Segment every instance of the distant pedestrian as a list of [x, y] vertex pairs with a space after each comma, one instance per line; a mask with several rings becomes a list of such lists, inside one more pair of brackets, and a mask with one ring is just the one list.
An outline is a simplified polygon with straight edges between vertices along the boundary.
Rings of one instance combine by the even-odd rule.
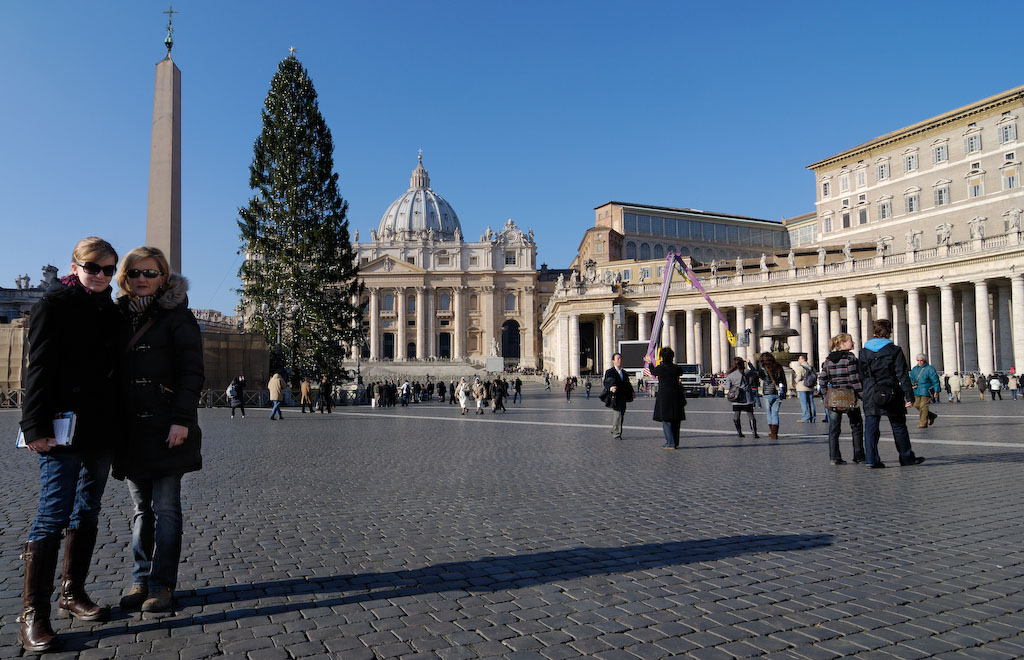
[[983, 401], [985, 398], [985, 392], [988, 387], [988, 382], [984, 374], [979, 374], [975, 379], [976, 384], [979, 392], [979, 399]]
[[846, 333], [840, 333], [830, 339], [830, 352], [823, 363], [819, 377], [819, 381], [826, 396], [826, 410], [831, 391], [842, 391], [850, 398], [841, 407], [836, 403], [840, 397], [832, 394], [833, 406], [829, 418], [829, 457], [832, 465], [846, 464], [842, 457], [839, 443], [842, 418], [844, 414], [848, 417], [851, 426], [853, 449], [853, 463], [865, 463], [864, 426], [862, 414], [857, 402], [863, 390], [858, 361], [853, 352], [854, 344], [851, 336]]
[[326, 376], [322, 376], [318, 397], [318, 410], [322, 415], [326, 409], [327, 414], [332, 414], [333, 400], [332, 394], [333, 384]]
[[[680, 425], [685, 419], [686, 398], [680, 379], [682, 375], [682, 368], [673, 363], [674, 353], [671, 348], [665, 347], [660, 350], [659, 354], [660, 362], [651, 369], [651, 374], [657, 378], [658, 388], [655, 400], [653, 419], [662, 422], [662, 427], [665, 438], [663, 449], [670, 450], [677, 449], [679, 445]], [[650, 365], [651, 357], [645, 355], [644, 361]]]
[[814, 423], [816, 419], [816, 412], [814, 402], [814, 390], [817, 383], [817, 374], [808, 362], [806, 355], [800, 355], [797, 361], [791, 365], [794, 372], [794, 378], [795, 388], [802, 412], [802, 417], [796, 422], [801, 423]]
[[234, 417], [236, 407], [240, 409], [242, 419], [246, 418], [244, 403], [246, 381], [244, 375], [238, 375], [231, 383], [228, 388], [229, 404], [231, 408], [231, 419], [235, 418]]
[[761, 393], [764, 398], [764, 407], [769, 427], [769, 439], [778, 439], [780, 420], [779, 414], [782, 400], [786, 395], [785, 372], [770, 352], [765, 352], [760, 355], [757, 375], [761, 384]]
[[439, 381], [437, 385], [437, 390], [439, 398], [439, 402], [443, 403], [445, 402], [446, 386], [443, 381]]
[[522, 401], [522, 382], [521, 378], [517, 377], [513, 384], [513, 403], [519, 402], [520, 406]]
[[1008, 379], [1008, 388], [1013, 400], [1017, 400], [1019, 385], [1019, 377], [1015, 374], [1011, 374]]
[[585, 384], [586, 399], [589, 400], [592, 386], [591, 379], [587, 377]]
[[484, 414], [483, 405], [487, 395], [486, 386], [481, 381], [479, 377], [476, 377], [472, 386], [471, 391], [476, 403], [476, 414]]
[[917, 365], [911, 370], [909, 375], [914, 395], [914, 407], [918, 409], [920, 414], [920, 420], [918, 428], [925, 428], [935, 422], [937, 414], [929, 410], [929, 405], [932, 401], [932, 395], [938, 393], [941, 387], [934, 367], [927, 362], [927, 357], [923, 354], [918, 354], [916, 358]]
[[550, 375], [549, 373], [545, 373], [545, 388], [546, 392], [551, 390], [550, 383]]
[[865, 418], [865, 455], [867, 468], [885, 468], [878, 453], [879, 428], [880, 418], [883, 414], [888, 417], [902, 466], [920, 465], [926, 459], [915, 455], [912, 449], [906, 422], [906, 410], [912, 407], [914, 395], [905, 358], [901, 349], [897, 348], [890, 339], [892, 331], [891, 320], [878, 318], [873, 324], [873, 338], [866, 343], [859, 356], [859, 369], [863, 384], [863, 403]]
[[950, 395], [950, 402], [961, 403], [961, 393], [963, 386], [963, 380], [959, 373], [960, 372], [954, 372], [954, 374], [948, 378], [948, 384]]
[[499, 409], [507, 413], [507, 411], [504, 405], [504, 401], [506, 394], [506, 388], [504, 383], [499, 377], [494, 379], [492, 389], [492, 411], [495, 415]]
[[574, 388], [574, 383], [572, 377], [566, 377], [563, 388], [565, 392], [567, 402], [571, 402], [571, 393]]
[[469, 385], [468, 385], [465, 377], [462, 377], [457, 388], [452, 390], [453, 396], [458, 398], [459, 405], [461, 409], [461, 415], [466, 415], [469, 394]]
[[275, 414], [277, 419], [283, 419], [283, 415], [281, 412], [281, 407], [284, 400], [284, 394], [285, 382], [280, 372], [275, 372], [268, 383], [268, 387], [272, 408], [270, 416], [271, 421], [275, 419]]
[[617, 352], [612, 355], [612, 366], [604, 373], [603, 382], [604, 390], [600, 396], [605, 406], [612, 411], [612, 425], [611, 432], [613, 440], [622, 440], [622, 434], [624, 418], [628, 403], [634, 400], [634, 390], [627, 373], [622, 369], [622, 354]]
[[991, 392], [991, 400], [995, 400], [998, 396], [998, 400], [1002, 400], [1001, 392], [1003, 388], [1003, 385], [1001, 380], [996, 373], [990, 377], [989, 384], [989, 388]]
[[757, 430], [756, 419], [753, 411], [754, 403], [751, 384], [752, 375], [748, 375], [745, 361], [740, 357], [735, 357], [724, 379], [726, 387], [726, 398], [732, 405], [734, 426], [738, 437], [743, 438], [741, 419], [741, 413], [746, 412], [749, 424], [755, 438], [759, 438]]
[[311, 395], [311, 385], [309, 377], [304, 377], [301, 382], [300, 387], [300, 394], [301, 414], [307, 413], [306, 408], [308, 404], [310, 414], [314, 411]]

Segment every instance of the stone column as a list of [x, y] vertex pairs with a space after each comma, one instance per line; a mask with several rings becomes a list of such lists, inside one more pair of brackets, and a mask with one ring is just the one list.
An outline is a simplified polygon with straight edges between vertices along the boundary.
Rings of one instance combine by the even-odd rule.
[[407, 308], [406, 297], [404, 288], [396, 288], [395, 292], [397, 309], [396, 348], [395, 355], [397, 361], [403, 361], [407, 359], [406, 350], [406, 332], [407, 324], [406, 320]]
[[704, 361], [703, 338], [703, 312], [698, 312], [695, 316], [692, 326], [695, 340], [695, 349], [694, 358], [692, 362], [701, 364], [702, 371], [706, 370], [707, 366]]
[[[675, 354], [675, 349], [672, 345], [671, 330], [671, 312], [665, 311], [662, 316], [661, 339], [661, 346], [671, 348]], [[683, 361], [677, 357], [675, 362], [679, 363]]]
[[954, 299], [952, 285], [943, 283], [940, 287], [942, 360], [938, 365], [933, 361], [933, 365], [940, 373], [944, 372], [950, 375], [955, 371], [959, 371], [956, 361], [956, 345]]
[[369, 288], [369, 309], [370, 335], [369, 339], [370, 345], [370, 359], [375, 360], [380, 359], [379, 317], [379, 289], [375, 288]]
[[995, 365], [998, 370], [1005, 371], [1010, 367], [1014, 365], [1011, 335], [1010, 290], [1009, 286], [1000, 283], [996, 288], [997, 334], [998, 341]]
[[[830, 350], [828, 350], [831, 337], [829, 313], [829, 309], [827, 299], [823, 297], [817, 298], [818, 316], [818, 334], [817, 338], [818, 356], [819, 363], [824, 361]], [[856, 351], [861, 347], [855, 347]]]
[[[789, 328], [798, 332], [801, 330], [800, 311], [800, 306], [799, 301], [791, 301], [789, 304]], [[805, 340], [803, 335], [789, 338], [787, 345], [792, 353], [799, 353], [804, 351], [803, 345]]]
[[994, 370], [993, 345], [993, 335], [991, 325], [991, 318], [988, 286], [987, 281], [982, 280], [975, 283], [976, 330], [978, 357], [978, 369], [986, 375], [991, 374]]
[[436, 293], [436, 289], [425, 287], [424, 306], [424, 311], [425, 323], [424, 334], [426, 343], [422, 355], [436, 359], [437, 355], [437, 342], [435, 328], [435, 314], [433, 298]]
[[416, 287], [416, 354], [417, 358], [422, 359], [428, 355], [426, 348], [426, 327], [427, 323], [426, 318], [427, 313], [425, 301], [426, 299], [426, 287]]
[[711, 372], [716, 374], [721, 371], [721, 332], [722, 326], [717, 316], [711, 313], [711, 337], [710, 342]]
[[[829, 321], [830, 337], [842, 332], [842, 308], [841, 304], [837, 303], [830, 306], [829, 317]], [[858, 351], [863, 346], [855, 344], [855, 351]]]
[[[535, 314], [535, 288], [527, 285], [520, 294], [521, 309], [524, 319], [524, 327], [520, 328], [521, 335], [520, 346], [521, 362], [523, 366], [535, 367], [537, 363], [537, 332]], [[610, 352], [606, 357], [610, 360]]]
[[867, 305], [860, 308], [859, 312], [860, 314], [860, 319], [861, 337], [866, 339], [872, 336], [873, 325], [870, 306]]
[[650, 330], [648, 326], [647, 312], [639, 309], [636, 313], [637, 317], [637, 340], [649, 341], [650, 337]]
[[847, 324], [847, 331], [851, 336], [855, 346], [862, 347], [863, 343], [860, 331], [860, 324], [858, 302], [855, 295], [847, 295], [846, 300]]
[[453, 338], [453, 359], [462, 360], [466, 358], [465, 347], [465, 336], [466, 332], [464, 316], [464, 287], [457, 286], [453, 288], [452, 298], [453, 312], [454, 319], [453, 324], [454, 329]]
[[[718, 320], [719, 326], [719, 343], [721, 371], [724, 372], [728, 370], [730, 359], [730, 346], [728, 339], [726, 324]], [[727, 319], [728, 317], [728, 311], [721, 310]]]
[[800, 320], [801, 344], [802, 352], [806, 353], [808, 357], [808, 361], [818, 366], [825, 356], [815, 356], [813, 348], [814, 343], [811, 339], [812, 331], [812, 324], [810, 308], [808, 307], [802, 309], [800, 313]]
[[491, 348], [496, 338], [500, 338], [495, 336], [495, 288], [492, 284], [481, 287], [480, 302], [482, 306], [483, 326], [483, 334], [484, 344], [482, 348], [482, 355], [486, 357], [491, 355]]
[[696, 354], [694, 332], [695, 316], [693, 308], [685, 310], [685, 326], [684, 330], [685, 336], [685, 359], [687, 363], [699, 363], [700, 361]]
[[978, 370], [978, 350], [977, 319], [975, 299], [975, 291], [973, 287], [968, 286], [961, 289], [962, 325], [963, 357], [963, 370], [969, 372]]
[[[747, 320], [746, 313], [746, 309], [744, 305], [741, 304], [736, 306], [736, 315], [735, 332], [738, 344], [743, 338]], [[737, 347], [736, 352], [736, 356], [740, 357], [747, 358], [747, 348], [743, 348]]]
[[577, 377], [580, 375], [579, 356], [579, 314], [569, 314], [569, 339], [568, 343], [569, 353], [569, 362], [567, 375]]
[[941, 329], [940, 304], [940, 298], [938, 293], [929, 293], [927, 297], [927, 344], [928, 348], [925, 352], [928, 357], [928, 361], [934, 366], [943, 364]]
[[755, 361], [757, 353], [758, 345], [757, 335], [755, 330], [755, 320], [753, 316], [748, 316], [745, 320], [743, 331], [750, 330], [750, 343], [745, 349], [743, 355], [747, 360], [751, 362]]
[[1015, 274], [1010, 277], [1013, 339], [1013, 352], [1014, 366], [1019, 377], [1024, 371], [1024, 274]]
[[612, 356], [615, 351], [614, 344], [614, 317], [612, 312], [606, 312], [603, 316], [602, 334], [603, 346], [603, 353], [602, 357], [604, 365], [601, 372], [611, 367], [612, 361]]
[[[761, 331], [764, 331], [773, 326], [772, 306], [770, 303], [763, 303], [761, 307]], [[768, 338], [761, 338], [760, 343], [760, 352], [771, 351], [771, 340]]]
[[893, 342], [902, 349], [904, 353], [904, 357], [908, 359], [909, 365], [909, 338], [907, 314], [907, 304], [897, 304], [892, 307], [893, 337]]
[[907, 290], [908, 302], [907, 300], [908, 330], [908, 361], [911, 362], [915, 359], [917, 355], [923, 352], [922, 336], [923, 338], [920, 302], [920, 295], [918, 289], [912, 288]]
[[181, 141], [182, 136], [181, 87], [181, 73], [169, 55], [156, 65], [147, 212], [146, 245], [155, 246], [162, 249], [173, 271], [181, 273], [181, 186], [182, 164]]
[[890, 313], [888, 294], [881, 290], [876, 296], [877, 313], [876, 316], [877, 319], [890, 319], [889, 313]]

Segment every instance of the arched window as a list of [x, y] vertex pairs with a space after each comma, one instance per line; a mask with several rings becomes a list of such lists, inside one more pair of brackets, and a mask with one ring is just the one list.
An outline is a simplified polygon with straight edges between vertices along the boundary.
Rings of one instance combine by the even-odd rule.
[[657, 259], [664, 258], [665, 254], [664, 246], [661, 244], [656, 244], [654, 247], [654, 252], [653, 256]]
[[649, 260], [651, 257], [651, 249], [649, 244], [645, 242], [640, 245], [640, 260]]
[[508, 293], [505, 298], [505, 311], [516, 311], [516, 297], [514, 293]]
[[637, 259], [637, 248], [636, 243], [632, 241], [628, 241], [626, 245], [626, 259]]
[[395, 298], [393, 294], [384, 294], [382, 302], [382, 311], [394, 311]]
[[684, 246], [680, 247], [678, 252], [680, 256], [687, 257], [685, 256], [690, 256], [690, 252], [688, 247]]
[[676, 253], [678, 252], [676, 246], [672, 245], [671, 245], [667, 247], [667, 252]]
[[449, 311], [451, 307], [451, 297], [449, 293], [443, 293], [440, 295], [439, 306], [440, 311]]

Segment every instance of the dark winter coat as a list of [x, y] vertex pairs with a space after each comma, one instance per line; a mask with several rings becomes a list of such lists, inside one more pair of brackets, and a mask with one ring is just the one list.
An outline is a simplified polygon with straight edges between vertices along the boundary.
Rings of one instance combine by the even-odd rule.
[[[151, 317], [155, 322], [145, 332], [131, 350], [124, 354], [126, 432], [122, 444], [114, 458], [114, 477], [121, 478], [148, 479], [180, 474], [201, 469], [201, 431], [197, 423], [197, 407], [204, 380], [203, 351], [199, 327], [187, 304], [187, 281], [179, 275], [171, 275], [164, 289], [142, 315], [131, 335]], [[167, 437], [172, 424], [187, 426], [189, 431], [183, 444], [174, 448], [168, 448]], [[118, 301], [124, 315], [129, 318], [127, 296]]]
[[823, 392], [829, 387], [839, 389], [853, 389], [859, 396], [862, 391], [863, 385], [857, 358], [851, 351], [839, 349], [830, 353], [823, 364], [818, 378]]
[[233, 407], [244, 406], [245, 386], [246, 382], [244, 378], [242, 379], [237, 378], [233, 379], [231, 384], [235, 386], [235, 396], [230, 398], [229, 405]]
[[[634, 400], [635, 393], [627, 372], [623, 371], [621, 379], [617, 370], [613, 367], [605, 371], [603, 378], [603, 391], [600, 396], [605, 406], [614, 410], [625, 411], [628, 403]], [[616, 386], [616, 392], [612, 393], [609, 388]]]
[[[914, 399], [907, 363], [902, 351], [888, 339], [874, 338], [866, 343], [859, 356], [859, 370], [863, 385], [862, 400], [865, 415], [871, 416], [890, 415], [905, 415], [905, 403]], [[875, 392], [883, 387], [892, 388], [894, 395], [886, 406], [879, 406], [875, 401]]]
[[121, 330], [125, 324], [110, 297], [110, 290], [100, 293], [91, 293], [80, 287], [56, 282], [32, 308], [29, 329], [29, 360], [24, 379], [25, 395], [22, 410], [21, 426], [27, 442], [53, 437], [53, 418], [57, 413], [74, 411], [78, 419], [72, 446], [51, 449], [55, 452], [75, 451], [86, 452], [113, 450], [117, 435], [117, 384], [115, 371], [122, 343]]
[[685, 420], [685, 412], [686, 398], [680, 379], [682, 375], [681, 367], [673, 363], [663, 364], [651, 369], [651, 374], [658, 378], [658, 390], [656, 395], [653, 419], [657, 421], [678, 421]]

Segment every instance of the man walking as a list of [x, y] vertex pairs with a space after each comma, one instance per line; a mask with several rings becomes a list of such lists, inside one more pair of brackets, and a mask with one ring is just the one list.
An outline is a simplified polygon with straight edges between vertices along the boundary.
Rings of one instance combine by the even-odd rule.
[[817, 374], [808, 363], [805, 355], [800, 355], [797, 362], [791, 364], [794, 374], [795, 387], [803, 414], [797, 423], [814, 423], [816, 419], [816, 412], [813, 399], [814, 389], [817, 383]]
[[606, 407], [612, 409], [612, 426], [611, 433], [614, 440], [622, 440], [622, 431], [625, 411], [628, 403], [634, 399], [634, 389], [622, 367], [622, 353], [614, 353], [612, 357], [612, 367], [605, 372], [603, 379], [604, 390], [600, 396]]
[[514, 382], [513, 393], [513, 403], [519, 402], [521, 406], [522, 398], [522, 380], [517, 376]]
[[912, 399], [914, 395], [905, 359], [901, 350], [891, 342], [892, 325], [889, 319], [877, 319], [873, 326], [873, 338], [866, 342], [859, 356], [860, 374], [863, 381], [862, 400], [865, 418], [865, 454], [867, 468], [885, 468], [878, 454], [879, 428], [880, 418], [883, 414], [888, 418], [898, 452], [901, 466], [915, 466], [924, 462], [924, 458], [915, 455], [912, 449], [906, 424], [906, 410], [913, 406]]
[[933, 393], [939, 393], [941, 389], [940, 383], [934, 367], [928, 363], [925, 354], [919, 354], [916, 358], [917, 365], [909, 373], [915, 399], [914, 407], [918, 409], [920, 414], [919, 428], [925, 428], [933, 423], [938, 416], [934, 413], [929, 411], [929, 404], [932, 400]]
[[275, 372], [268, 383], [268, 387], [272, 408], [270, 416], [270, 420], [279, 419], [284, 419], [280, 409], [284, 399], [284, 390], [285, 384], [284, 380], [279, 372]]

